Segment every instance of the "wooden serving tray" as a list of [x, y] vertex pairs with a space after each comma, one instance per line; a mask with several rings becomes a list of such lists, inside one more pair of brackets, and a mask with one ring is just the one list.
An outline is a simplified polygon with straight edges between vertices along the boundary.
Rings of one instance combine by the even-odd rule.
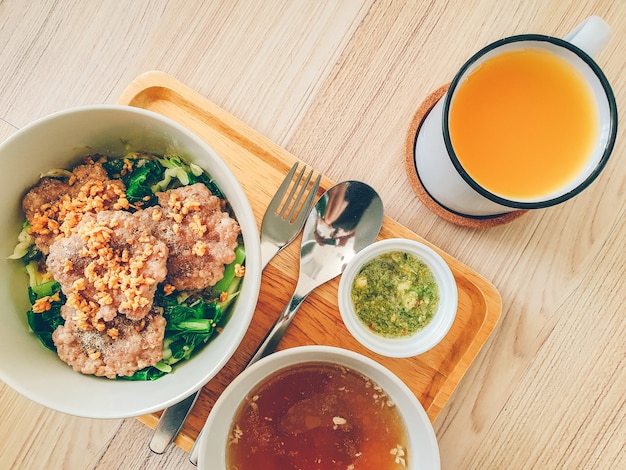
[[[501, 301], [499, 293], [492, 284], [469, 268], [398, 223], [386, 217], [378, 239], [398, 237], [414, 239], [427, 244], [440, 253], [450, 266], [457, 283], [459, 298], [457, 317], [448, 335], [434, 348], [426, 353], [407, 359], [388, 358], [369, 351], [354, 339], [343, 324], [337, 306], [338, 277], [323, 285], [308, 296], [280, 344], [279, 349], [314, 344], [337, 346], [353, 350], [370, 357], [389, 368], [411, 388], [425, 409], [431, 421], [435, 419], [494, 328], [501, 314]], [[163, 72], [148, 72], [136, 78], [123, 93], [117, 103], [147, 109], [164, 115], [187, 127], [206, 141], [224, 160], [240, 182], [250, 202], [259, 226], [266, 208], [273, 194], [296, 159], [293, 155], [272, 142], [202, 96]], [[298, 270], [299, 243], [293, 243], [279, 254], [264, 271], [258, 304], [248, 332], [234, 355], [221, 371], [204, 388], [176, 441], [178, 445], [189, 452], [217, 397], [241, 371], [290, 298], [295, 287]], [[140, 421], [154, 428], [160, 413], [141, 416]], [[320, 194], [334, 183], [323, 176]]]

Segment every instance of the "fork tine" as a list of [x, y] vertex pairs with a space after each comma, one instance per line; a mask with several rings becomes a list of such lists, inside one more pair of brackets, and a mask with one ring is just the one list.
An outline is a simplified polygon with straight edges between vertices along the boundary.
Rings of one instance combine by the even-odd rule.
[[[286, 216], [286, 220], [291, 221], [296, 211], [300, 206], [300, 203], [305, 193], [307, 192], [310, 181], [313, 174], [313, 170], [311, 169], [304, 183], [300, 188], [300, 191], [297, 196], [296, 200], [295, 200], [287, 217]], [[298, 183], [300, 183], [302, 176], [306, 169], [306, 164], [302, 170]], [[284, 208], [287, 209], [287, 204]], [[296, 187], [294, 184], [294, 190]]]
[[306, 165], [304, 165], [293, 184], [289, 193], [286, 199], [284, 199], [284, 204], [279, 214], [278, 215], [284, 220], [289, 220], [291, 217], [284, 217], [290, 207], [290, 203], [294, 200], [294, 196], [299, 186], [305, 171], [306, 171]]
[[298, 166], [298, 162], [296, 162], [286, 176], [277, 190], [268, 207], [266, 213], [268, 214], [272, 214], [276, 213], [291, 182], [296, 171]]
[[[314, 200], [317, 194], [321, 179], [321, 175], [318, 175], [314, 182], [312, 187], [307, 196], [302, 206], [305, 210], [301, 210], [296, 217], [293, 222], [294, 224], [299, 225], [303, 225], [304, 220], [309, 214], [310, 210], [313, 206]], [[312, 175], [313, 171], [312, 169], [309, 177]]]

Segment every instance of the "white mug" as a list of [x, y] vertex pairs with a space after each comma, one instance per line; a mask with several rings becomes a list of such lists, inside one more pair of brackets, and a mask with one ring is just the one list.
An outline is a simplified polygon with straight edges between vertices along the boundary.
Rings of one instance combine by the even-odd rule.
[[[432, 199], [449, 211], [468, 218], [493, 218], [516, 210], [548, 207], [562, 202], [576, 195], [596, 178], [606, 164], [614, 145], [617, 129], [617, 110], [614, 94], [604, 74], [592, 58], [606, 43], [610, 36], [610, 29], [602, 19], [594, 16], [587, 19], [563, 39], [543, 35], [531, 34], [508, 37], [486, 46], [469, 59], [459, 70], [446, 93], [427, 114], [416, 134], [414, 148], [415, 167], [421, 184]], [[467, 77], [487, 60], [504, 52], [526, 48], [540, 48], [551, 52], [564, 59], [581, 73], [590, 88], [599, 118], [599, 135], [591, 155], [584, 168], [574, 179], [551, 193], [529, 198], [503, 196], [483, 187], [463, 167], [452, 144], [449, 127], [449, 112], [459, 87]]]

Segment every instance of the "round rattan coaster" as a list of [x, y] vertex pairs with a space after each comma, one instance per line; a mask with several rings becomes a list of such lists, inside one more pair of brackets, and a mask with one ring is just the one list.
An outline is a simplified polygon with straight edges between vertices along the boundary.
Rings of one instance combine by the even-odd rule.
[[462, 226], [472, 228], [489, 228], [505, 224], [513, 221], [525, 214], [528, 210], [518, 210], [501, 215], [490, 217], [468, 217], [450, 211], [442, 206], [430, 196], [422, 184], [416, 169], [414, 152], [415, 142], [415, 138], [423, 120], [437, 102], [443, 97], [450, 84], [446, 84], [437, 89], [427, 96], [417, 110], [413, 118], [407, 134], [405, 146], [405, 168], [410, 183], [415, 193], [422, 203], [434, 214], [451, 223]]

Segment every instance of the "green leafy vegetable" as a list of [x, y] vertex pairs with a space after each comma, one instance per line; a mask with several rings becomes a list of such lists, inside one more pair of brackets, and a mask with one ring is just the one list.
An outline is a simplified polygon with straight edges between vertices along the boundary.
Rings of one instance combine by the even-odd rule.
[[224, 277], [219, 281], [215, 285], [212, 289], [215, 294], [219, 296], [220, 293], [226, 291], [235, 278], [235, 271], [237, 265], [242, 265], [245, 259], [245, 251], [243, 246], [239, 245], [235, 250], [235, 259], [231, 264], [227, 265], [224, 271]]
[[18, 242], [14, 249], [14, 252], [7, 258], [12, 259], [21, 259], [26, 264], [27, 264], [34, 260], [41, 258], [42, 254], [35, 244], [33, 239], [29, 232], [30, 228], [30, 225], [26, 220], [18, 237]]
[[170, 185], [173, 178], [176, 178], [183, 185], [191, 185], [197, 183], [203, 183], [210, 190], [212, 194], [220, 198], [224, 197], [220, 190], [211, 177], [198, 166], [194, 164], [189, 164], [177, 157], [166, 157], [159, 160], [166, 169], [164, 175], [164, 179], [156, 185], [152, 187], [153, 192], [162, 191]]
[[29, 299], [33, 305], [37, 300], [56, 294], [59, 294], [60, 301], [54, 301], [50, 303], [51, 307], [50, 309], [40, 313], [35, 313], [32, 309], [27, 312], [27, 317], [28, 323], [31, 329], [37, 336], [44, 346], [56, 352], [56, 348], [52, 339], [52, 334], [57, 327], [66, 323], [60, 314], [61, 308], [65, 301], [59, 283], [55, 281], [49, 281], [28, 288]]
[[[156, 198], [151, 188], [158, 182], [162, 180], [165, 170], [158, 160], [150, 158], [144, 158], [135, 154], [129, 154], [126, 158], [114, 159], [109, 159], [102, 164], [109, 176], [121, 179], [126, 187], [126, 193], [128, 201], [132, 204], [142, 203], [149, 206], [156, 204]], [[132, 163], [130, 171], [128, 167]]]
[[132, 203], [142, 201], [146, 202], [148, 206], [156, 200], [155, 196], [151, 189], [152, 184], [157, 181], [162, 177], [163, 171], [156, 161], [145, 160], [143, 164], [136, 170], [130, 174], [130, 178], [125, 183], [127, 187], [126, 191], [128, 200]]
[[111, 178], [120, 178], [127, 187], [127, 199], [133, 204], [141, 203], [147, 206], [153, 205], [157, 202], [154, 194], [181, 186], [201, 183], [205, 184], [212, 194], [220, 198], [224, 197], [222, 193], [211, 177], [198, 166], [194, 164], [189, 164], [178, 157], [161, 157], [155, 158], [149, 155], [130, 153], [123, 158], [109, 159], [102, 164]]
[[29, 291], [29, 299], [31, 302], [31, 304], [40, 299], [45, 297], [54, 295], [56, 293], [60, 294], [61, 290], [59, 283], [53, 280], [51, 280], [37, 285], [29, 286], [28, 293]]
[[151, 366], [136, 372], [131, 376], [122, 376], [118, 377], [119, 380], [134, 381], [152, 381], [157, 379], [170, 372], [161, 371], [156, 367]]

